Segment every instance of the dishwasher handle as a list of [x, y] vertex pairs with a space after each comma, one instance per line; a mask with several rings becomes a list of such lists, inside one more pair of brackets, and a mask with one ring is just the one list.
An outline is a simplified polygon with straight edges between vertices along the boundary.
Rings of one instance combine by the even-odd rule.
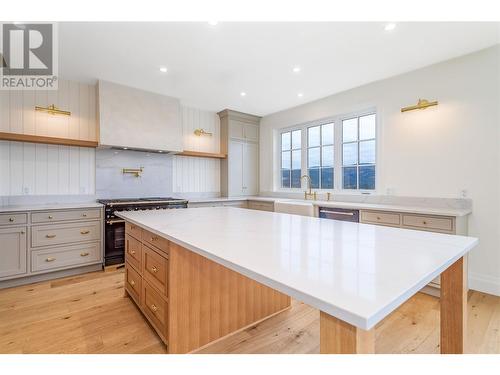
[[320, 213], [329, 214], [343, 215], [350, 216], [354, 216], [355, 214], [354, 212], [350, 212], [334, 211], [321, 210], [319, 211]]
[[353, 209], [334, 208], [326, 207], [319, 207], [319, 217], [333, 220], [344, 221], [355, 222], [359, 222], [359, 210]]

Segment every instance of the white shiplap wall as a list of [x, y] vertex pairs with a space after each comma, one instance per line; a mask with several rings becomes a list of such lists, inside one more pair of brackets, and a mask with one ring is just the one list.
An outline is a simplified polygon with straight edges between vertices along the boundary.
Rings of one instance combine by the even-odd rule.
[[[95, 149], [87, 148], [0, 141], [0, 196], [33, 195], [95, 194]], [[60, 80], [58, 91], [0, 91], [0, 131], [58, 137], [64, 137], [85, 140], [97, 140], [96, 121], [96, 86], [82, 83]], [[33, 110], [36, 105], [45, 107], [53, 103], [59, 108], [71, 111], [71, 116], [51, 115]]]
[[[177, 193], [220, 193], [220, 159], [187, 157], [183, 156], [174, 156], [173, 165], [173, 191]], [[220, 122], [217, 113], [182, 106], [181, 109], [181, 118], [183, 129], [183, 144], [184, 150], [217, 153], [220, 151]], [[212, 132], [213, 136], [195, 136], [193, 132], [198, 128], [202, 128], [208, 132]]]

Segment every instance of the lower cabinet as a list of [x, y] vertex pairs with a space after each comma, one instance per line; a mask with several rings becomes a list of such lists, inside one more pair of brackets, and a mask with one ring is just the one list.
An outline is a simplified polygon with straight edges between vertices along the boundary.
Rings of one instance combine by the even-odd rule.
[[14, 276], [23, 275], [27, 273], [27, 227], [15, 227], [0, 228], [0, 279], [13, 277]]

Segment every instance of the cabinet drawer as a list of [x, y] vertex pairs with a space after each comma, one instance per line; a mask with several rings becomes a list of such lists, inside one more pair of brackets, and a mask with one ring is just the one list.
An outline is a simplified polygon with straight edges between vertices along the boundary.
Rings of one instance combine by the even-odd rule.
[[80, 210], [49, 211], [39, 212], [32, 213], [31, 218], [31, 223], [46, 223], [62, 221], [83, 220], [99, 219], [101, 216], [101, 209], [84, 209]]
[[374, 223], [374, 224], [385, 225], [400, 226], [400, 214], [396, 213], [381, 212], [373, 211], [361, 211], [361, 222]]
[[241, 201], [237, 201], [223, 202], [223, 206], [227, 207], [231, 207], [246, 208], [248, 207], [246, 199]]
[[272, 202], [251, 201], [248, 201], [248, 208], [251, 209], [258, 210], [274, 212], [274, 203]]
[[93, 262], [97, 262], [101, 260], [100, 243], [96, 242], [97, 243], [84, 244], [67, 246], [62, 248], [54, 248], [39, 250], [33, 250], [31, 253], [31, 268], [33, 272], [57, 269], [60, 268], [71, 268], [71, 267]]
[[142, 297], [142, 301], [143, 311], [164, 341], [168, 337], [167, 333], [167, 329], [168, 305], [165, 299], [163, 299], [157, 291], [145, 280], [143, 282]]
[[129, 222], [126, 222], [125, 225], [126, 234], [127, 234], [136, 238], [136, 239], [141, 240], [142, 236], [142, 230], [140, 227]]
[[126, 236], [125, 249], [125, 257], [126, 261], [130, 263], [136, 270], [141, 271], [142, 261], [142, 245], [140, 241], [131, 236], [127, 234]]
[[165, 252], [166, 253], [168, 253], [169, 242], [168, 240], [150, 232], [143, 230], [142, 236], [142, 240], [151, 245]]
[[453, 218], [449, 217], [434, 217], [414, 215], [403, 215], [403, 226], [408, 227], [422, 229], [432, 231], [437, 231], [454, 232], [454, 227]]
[[145, 279], [163, 295], [167, 296], [168, 265], [168, 259], [159, 253], [143, 244], [142, 250], [143, 252], [143, 266], [142, 273]]
[[142, 296], [142, 279], [139, 273], [126, 261], [125, 274], [125, 287], [127, 291], [132, 297], [138, 306], [141, 306]]
[[12, 214], [0, 214], [0, 225], [14, 225], [27, 224], [27, 214], [25, 213], [14, 213]]
[[53, 225], [39, 226], [33, 226], [31, 239], [32, 243], [32, 247], [36, 247], [77, 242], [96, 240], [99, 240], [101, 236], [101, 221], [95, 221], [93, 222], [82, 222]]

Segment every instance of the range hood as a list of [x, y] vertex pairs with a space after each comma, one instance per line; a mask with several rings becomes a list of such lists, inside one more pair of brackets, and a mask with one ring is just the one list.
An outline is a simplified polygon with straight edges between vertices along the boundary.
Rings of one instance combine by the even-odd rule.
[[182, 127], [180, 119], [180, 103], [179, 99], [133, 88], [105, 81], [99, 81], [98, 85], [99, 111], [99, 143], [101, 147], [165, 153], [177, 153], [182, 151]]

